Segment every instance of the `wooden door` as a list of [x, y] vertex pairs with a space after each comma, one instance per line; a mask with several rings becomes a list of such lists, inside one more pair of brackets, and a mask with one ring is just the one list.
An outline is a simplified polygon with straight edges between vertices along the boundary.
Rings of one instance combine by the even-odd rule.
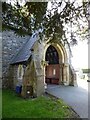
[[60, 73], [60, 69], [59, 64], [50, 64], [52, 65], [48, 65], [46, 68], [46, 83], [49, 84], [59, 84]]

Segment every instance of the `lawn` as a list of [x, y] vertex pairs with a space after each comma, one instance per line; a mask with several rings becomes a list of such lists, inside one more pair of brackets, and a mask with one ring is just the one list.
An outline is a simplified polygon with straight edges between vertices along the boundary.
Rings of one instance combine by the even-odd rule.
[[3, 100], [2, 107], [3, 105], [2, 114], [3, 118], [66, 118], [64, 117], [69, 118], [73, 117], [74, 118], [78, 116], [62, 101], [62, 100], [54, 98], [55, 97], [51, 97], [46, 95], [36, 98], [32, 99], [24, 99], [20, 97], [15, 94], [16, 93], [10, 90], [3, 90], [3, 95], [2, 93]]

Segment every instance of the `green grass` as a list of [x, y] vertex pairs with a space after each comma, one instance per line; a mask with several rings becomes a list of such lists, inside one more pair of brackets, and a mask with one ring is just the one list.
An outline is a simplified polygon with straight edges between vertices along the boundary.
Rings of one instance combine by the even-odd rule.
[[75, 113], [74, 115], [73, 113], [69, 108], [62, 100], [56, 99], [52, 97], [46, 96], [42, 96], [37, 98], [31, 99], [26, 99], [26, 100], [22, 98], [17, 96], [15, 93], [15, 92], [8, 90], [3, 90], [3, 102], [2, 106], [3, 104], [2, 114], [3, 118], [64, 118], [64, 117], [68, 118], [72, 117], [76, 117]]

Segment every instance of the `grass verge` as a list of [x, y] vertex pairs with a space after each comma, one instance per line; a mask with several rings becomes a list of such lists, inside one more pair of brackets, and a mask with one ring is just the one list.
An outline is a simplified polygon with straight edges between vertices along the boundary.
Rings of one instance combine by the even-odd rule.
[[17, 96], [17, 94], [14, 94], [16, 93], [10, 90], [3, 90], [2, 95], [3, 100], [2, 109], [2, 117], [5, 118], [76, 118], [77, 116], [70, 108], [70, 107], [65, 104], [62, 100], [54, 98], [54, 97], [47, 96], [45, 95], [46, 96], [41, 96], [37, 98], [31, 99], [22, 99], [22, 98]]

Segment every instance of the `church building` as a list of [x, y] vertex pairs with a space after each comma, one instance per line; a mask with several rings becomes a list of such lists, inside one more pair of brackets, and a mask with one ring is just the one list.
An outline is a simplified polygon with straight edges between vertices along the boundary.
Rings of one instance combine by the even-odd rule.
[[50, 42], [45, 40], [45, 37], [41, 42], [38, 33], [38, 32], [33, 34], [31, 37], [27, 36], [23, 37], [18, 36], [12, 31], [11, 30], [9, 31], [5, 30], [7, 31], [3, 31], [2, 36], [3, 34], [3, 39], [2, 41], [3, 45], [2, 49], [3, 53], [2, 60], [3, 58], [3, 87], [9, 86], [8, 87], [13, 89], [17, 92], [21, 94], [22, 97], [33, 97], [31, 96], [37, 97], [43, 94], [48, 85], [49, 84], [54, 85], [52, 84], [59, 85], [63, 85], [68, 86], [70, 85], [75, 86], [77, 83], [76, 79], [76, 75], [73, 66], [72, 68], [71, 60], [72, 54], [70, 48], [68, 44], [64, 44], [63, 41], [57, 41], [50, 43]]

